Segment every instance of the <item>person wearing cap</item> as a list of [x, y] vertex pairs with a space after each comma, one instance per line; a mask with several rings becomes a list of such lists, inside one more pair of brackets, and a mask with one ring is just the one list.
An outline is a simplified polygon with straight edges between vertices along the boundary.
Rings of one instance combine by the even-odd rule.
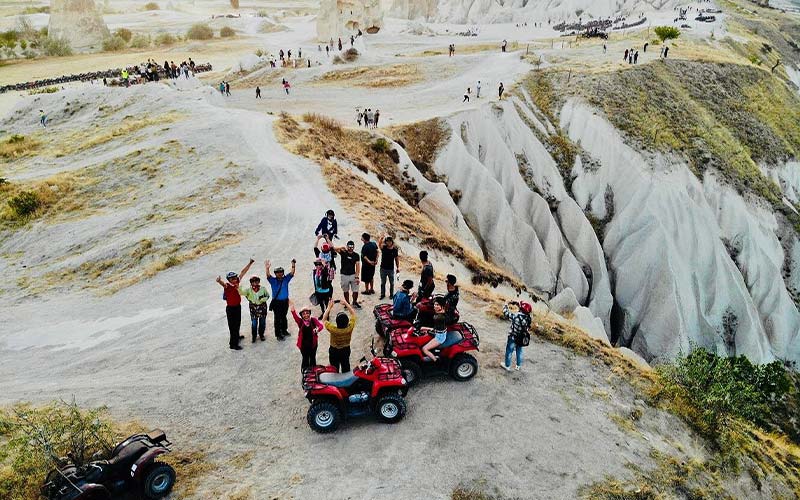
[[451, 325], [457, 322], [459, 318], [457, 307], [459, 300], [459, 288], [456, 284], [457, 282], [456, 275], [448, 274], [446, 278], [447, 293], [444, 297], [446, 324]]
[[311, 367], [316, 365], [316, 354], [318, 342], [318, 335], [324, 328], [320, 321], [312, 316], [311, 307], [305, 305], [300, 311], [298, 315], [293, 302], [289, 299], [290, 309], [293, 317], [298, 327], [298, 338], [296, 344], [302, 355], [301, 370]]
[[419, 256], [422, 267], [420, 279], [416, 300], [418, 302], [424, 299], [432, 297], [435, 288], [434, 275], [434, 270], [432, 265], [428, 259], [428, 252], [423, 250], [424, 251], [420, 251]]
[[332, 296], [332, 273], [329, 265], [323, 259], [319, 258], [314, 261], [314, 269], [312, 272], [312, 279], [314, 286], [314, 292], [317, 302], [321, 309], [320, 320], [324, 313]]
[[347, 302], [343, 302], [344, 307], [350, 312], [350, 317], [343, 311], [338, 312], [333, 323], [329, 320], [334, 304], [342, 303], [339, 299], [329, 302], [322, 319], [325, 329], [330, 333], [329, 361], [330, 365], [336, 367], [340, 373], [350, 372], [350, 358], [351, 350], [350, 345], [352, 334], [356, 324], [356, 316], [355, 311], [351, 305]]
[[392, 318], [400, 320], [413, 320], [416, 312], [412, 303], [410, 292], [414, 285], [413, 281], [409, 280], [404, 280], [401, 285], [401, 289], [395, 295], [393, 299]]
[[[336, 265], [335, 258], [337, 254], [337, 250], [334, 248], [332, 242], [325, 236], [321, 235], [317, 237], [314, 249], [315, 257], [321, 259], [334, 270], [336, 269]], [[323, 241], [320, 247], [320, 240], [324, 240]]]
[[387, 234], [379, 239], [379, 245], [381, 254], [380, 267], [381, 291], [379, 299], [382, 300], [385, 298], [385, 289], [386, 281], [389, 280], [390, 297], [394, 297], [394, 282], [396, 273], [399, 273], [399, 253], [398, 249], [395, 245], [392, 237]]
[[216, 281], [219, 285], [223, 287], [223, 299], [226, 303], [226, 315], [229, 332], [229, 348], [235, 350], [240, 350], [243, 348], [238, 344], [244, 337], [240, 336], [241, 312], [240, 278], [245, 276], [254, 261], [251, 257], [248, 264], [243, 268], [239, 274], [232, 272], [228, 272], [226, 276], [227, 281], [223, 281], [220, 276], [217, 276]]
[[252, 276], [249, 281], [251, 286], [246, 288], [242, 285], [240, 288], [240, 294], [248, 299], [251, 322], [251, 332], [252, 342], [255, 343], [258, 336], [263, 342], [265, 339], [266, 321], [268, 312], [268, 301], [270, 296], [266, 289], [261, 286], [260, 278], [257, 276]]
[[[335, 248], [334, 250], [339, 256], [341, 264], [341, 285], [344, 297], [346, 303], [351, 304], [358, 309], [362, 306], [358, 303], [359, 287], [360, 283], [359, 278], [361, 266], [360, 255], [354, 251], [355, 243], [352, 241], [348, 241], [345, 247]], [[350, 300], [350, 294], [352, 291], [352, 303]]]
[[271, 263], [268, 259], [265, 264], [266, 275], [272, 291], [272, 300], [268, 308], [273, 311], [275, 336], [279, 340], [283, 340], [290, 335], [288, 328], [288, 321], [287, 317], [289, 310], [289, 284], [295, 275], [296, 265], [295, 259], [291, 260], [291, 271], [286, 275], [282, 267], [275, 268], [275, 276], [270, 275], [270, 269]]
[[336, 220], [334, 211], [329, 209], [326, 213], [325, 217], [323, 217], [315, 230], [315, 235], [320, 236], [325, 236], [329, 242], [330, 241], [337, 237], [338, 229], [338, 224]]
[[[523, 355], [522, 351], [523, 347], [522, 339], [529, 331], [531, 324], [531, 315], [532, 307], [530, 303], [513, 301], [503, 305], [503, 313], [505, 318], [511, 321], [505, 352], [505, 360], [500, 365], [507, 371], [511, 371], [512, 354], [516, 352], [517, 371], [521, 370], [523, 359]], [[509, 305], [516, 305], [520, 308], [518, 312], [513, 312], [509, 309]]]
[[375, 293], [374, 288], [374, 276], [379, 252], [378, 245], [373, 241], [371, 241], [371, 235], [367, 233], [363, 233], [361, 238], [363, 243], [361, 250], [362, 263], [361, 268], [361, 280], [365, 286], [364, 295], [372, 295]]

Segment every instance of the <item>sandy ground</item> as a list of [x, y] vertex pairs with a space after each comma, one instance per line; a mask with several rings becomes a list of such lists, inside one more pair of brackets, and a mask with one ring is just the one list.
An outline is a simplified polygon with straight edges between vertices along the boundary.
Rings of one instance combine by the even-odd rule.
[[[398, 89], [357, 89], [312, 85], [312, 80], [331, 66], [296, 72], [291, 96], [281, 95], [279, 87], [264, 88], [264, 99], [255, 104], [248, 88], [235, 88], [227, 100], [206, 88], [177, 91], [160, 85], [130, 90], [131, 98], [118, 103], [115, 96], [126, 90], [78, 86], [45, 97], [2, 97], [0, 110], [20, 105], [21, 115], [8, 115], [0, 124], [2, 130], [36, 135], [35, 108], [42, 105], [54, 116], [48, 134], [62, 134], [94, 125], [108, 126], [108, 117], [92, 110], [108, 100], [119, 106], [117, 116], [177, 111], [185, 117], [167, 132], [114, 140], [96, 154], [14, 165], [12, 180], [35, 177], [94, 163], [137, 148], [155, 149], [170, 139], [208, 154], [198, 159], [178, 159], [181, 171], [199, 185], [225, 176], [224, 162], [243, 164], [241, 201], [206, 212], [167, 218], [129, 230], [129, 223], [192, 184], [184, 177], [167, 180], [124, 211], [87, 215], [79, 221], [40, 221], [0, 240], [0, 272], [8, 278], [1, 291], [6, 305], [0, 313], [0, 404], [74, 397], [83, 405], [109, 405], [114, 415], [164, 428], [180, 449], [202, 448], [220, 468], [204, 480], [194, 498], [220, 498], [241, 488], [249, 488], [253, 498], [396, 499], [445, 499], [457, 484], [478, 482], [510, 498], [575, 499], [579, 487], [608, 476], [627, 476], [627, 462], [649, 465], [652, 448], [675, 454], [678, 442], [689, 456], [703, 452], [677, 420], [643, 406], [626, 384], [592, 361], [546, 343], [534, 342], [526, 351], [525, 371], [509, 374], [498, 368], [508, 325], [486, 316], [480, 305], [464, 300], [461, 315], [481, 332], [480, 372], [472, 382], [460, 384], [443, 377], [426, 381], [409, 394], [407, 420], [390, 427], [367, 419], [350, 422], [334, 435], [315, 435], [304, 422], [307, 408], [299, 382], [299, 354], [292, 341], [276, 342], [269, 324], [267, 341], [251, 345], [248, 337], [241, 352], [227, 350], [224, 310], [215, 276], [240, 269], [251, 255], [258, 261], [252, 271], [263, 276], [262, 259], [287, 267], [291, 258], [298, 258], [298, 275], [291, 288], [293, 300], [304, 303], [308, 294], [313, 229], [327, 207], [337, 211], [342, 236], [355, 239], [363, 230], [328, 191], [317, 165], [286, 152], [273, 137], [271, 113], [315, 111], [352, 121], [356, 105], [380, 108], [387, 125], [445, 114], [484, 102], [460, 103], [464, 89], [480, 78], [488, 101], [501, 77], [508, 87], [531, 67], [516, 53], [394, 58], [394, 62], [419, 62], [430, 75], [445, 68], [449, 79], [427, 78], [423, 83]], [[237, 233], [221, 250], [164, 271], [152, 278], [111, 295], [74, 285], [33, 295], [14, 285], [20, 276], [42, 277], [40, 272], [89, 255], [94, 248], [72, 248], [69, 241], [102, 241], [113, 249], [144, 237], [167, 238], [206, 227]], [[400, 34], [406, 23], [392, 22], [387, 32], [398, 37], [397, 47], [375, 38], [359, 64], [385, 64], [401, 51], [410, 54], [464, 39], [455, 37], [427, 38]], [[27, 74], [41, 76], [70, 67], [118, 65], [131, 55], [99, 55], [13, 65], [0, 70], [0, 81]], [[258, 43], [271, 43], [271, 49], [302, 43], [314, 50], [309, 17], [287, 20], [289, 33], [264, 35]], [[366, 297], [359, 318], [351, 362], [368, 352], [375, 297]], [[211, 44], [203, 54], [223, 67], [233, 64], [224, 53], [250, 49], [245, 39]], [[637, 433], [621, 430], [608, 415], [627, 414], [636, 406], [645, 411]], [[75, 120], [59, 115], [63, 99], [86, 104], [86, 111]], [[500, 40], [508, 25], [486, 28], [474, 43]], [[240, 469], [226, 463], [232, 456], [253, 451], [251, 462]], [[327, 336], [323, 334], [317, 360], [326, 360]], [[158, 60], [171, 55], [150, 52]]]

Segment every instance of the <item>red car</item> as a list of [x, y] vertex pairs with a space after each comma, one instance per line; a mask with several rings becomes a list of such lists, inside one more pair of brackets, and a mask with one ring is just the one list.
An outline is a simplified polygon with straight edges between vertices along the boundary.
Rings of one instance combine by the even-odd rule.
[[307, 416], [308, 425], [317, 432], [326, 433], [335, 431], [345, 418], [373, 413], [381, 421], [387, 423], [395, 423], [403, 419], [406, 412], [406, 404], [404, 398], [409, 387], [404, 379], [400, 363], [395, 359], [376, 357], [369, 362], [363, 357], [358, 367], [349, 372], [339, 374], [333, 366], [315, 366], [304, 370], [302, 384], [306, 397], [311, 404]]
[[433, 337], [432, 333], [412, 326], [404, 329], [394, 328], [384, 342], [384, 354], [400, 361], [405, 379], [408, 386], [412, 386], [419, 380], [423, 373], [432, 372], [447, 373], [454, 379], [458, 381], [466, 381], [474, 377], [478, 370], [477, 360], [467, 352], [479, 350], [479, 337], [474, 327], [468, 323], [458, 323], [448, 327], [447, 337], [444, 343], [432, 351], [439, 359], [435, 362], [423, 354], [422, 347], [430, 341]]

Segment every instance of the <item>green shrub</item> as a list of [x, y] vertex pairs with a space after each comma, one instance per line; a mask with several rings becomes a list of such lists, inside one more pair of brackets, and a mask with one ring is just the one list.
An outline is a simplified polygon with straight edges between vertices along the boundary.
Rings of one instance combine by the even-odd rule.
[[133, 34], [131, 30], [124, 28], [120, 28], [115, 31], [114, 36], [122, 38], [125, 42], [130, 42], [133, 36]]
[[64, 38], [59, 38], [47, 37], [42, 44], [42, 49], [46, 56], [69, 56], [73, 54], [73, 51], [69, 42], [69, 41]]
[[116, 51], [123, 50], [127, 45], [126, 41], [122, 38], [116, 35], [111, 37], [104, 40], [102, 45], [103, 51]]
[[19, 34], [17, 30], [12, 29], [7, 31], [0, 32], [0, 43], [7, 44], [5, 43], [11, 42], [16, 43], [19, 37]]
[[384, 153], [388, 152], [390, 148], [390, 144], [385, 138], [379, 138], [371, 144], [371, 148], [378, 153]]
[[176, 38], [172, 34], [168, 33], [161, 33], [156, 36], [155, 40], [155, 44], [159, 46], [167, 45], [171, 45], [176, 43]]
[[12, 500], [39, 498], [38, 489], [49, 470], [53, 468], [58, 458], [71, 454], [78, 461], [87, 462], [96, 451], [108, 455], [116, 437], [106, 415], [108, 411], [104, 408], [82, 410], [74, 403], [57, 402], [40, 408], [35, 408], [26, 404], [19, 404], [6, 411], [0, 412], [0, 457], [4, 459], [0, 464], [0, 498]]
[[686, 399], [697, 411], [698, 429], [709, 437], [716, 439], [730, 417], [738, 417], [767, 429], [781, 425], [775, 417], [783, 412], [793, 391], [792, 381], [786, 369], [780, 361], [762, 365], [754, 365], [745, 356], [723, 357], [694, 346], [694, 350], [688, 355], [680, 355], [673, 363], [659, 366], [658, 371], [664, 382], [664, 389], [669, 394], [676, 394]]
[[197, 23], [190, 27], [186, 35], [188, 39], [197, 40], [208, 40], [213, 38], [213, 31], [211, 27], [204, 23]]
[[160, 6], [155, 2], [149, 2], [144, 6], [144, 10], [151, 11], [160, 10]]
[[29, 191], [24, 191], [6, 201], [13, 215], [17, 218], [24, 218], [34, 213], [38, 209], [41, 204], [41, 202], [36, 193]]
[[223, 27], [220, 31], [220, 37], [231, 37], [235, 36], [236, 32], [232, 28], [225, 26], [227, 27]]
[[26, 40], [22, 40], [18, 43], [20, 43], [20, 48], [23, 50], [27, 49], [28, 44]]
[[654, 31], [661, 41], [664, 41], [670, 39], [675, 39], [679, 37], [681, 33], [679, 29], [671, 26], [659, 26], [655, 28], [654, 27]]
[[131, 47], [136, 48], [148, 48], [151, 44], [151, 39], [149, 35], [138, 34], [133, 37], [131, 43]]

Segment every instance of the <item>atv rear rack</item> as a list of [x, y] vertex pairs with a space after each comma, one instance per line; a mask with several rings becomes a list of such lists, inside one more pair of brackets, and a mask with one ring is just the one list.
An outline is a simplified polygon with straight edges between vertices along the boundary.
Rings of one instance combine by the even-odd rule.
[[318, 378], [320, 373], [331, 372], [337, 372], [336, 368], [332, 366], [328, 366], [316, 365], [303, 370], [301, 380], [302, 388], [306, 391], [324, 389], [326, 385], [319, 382]]

